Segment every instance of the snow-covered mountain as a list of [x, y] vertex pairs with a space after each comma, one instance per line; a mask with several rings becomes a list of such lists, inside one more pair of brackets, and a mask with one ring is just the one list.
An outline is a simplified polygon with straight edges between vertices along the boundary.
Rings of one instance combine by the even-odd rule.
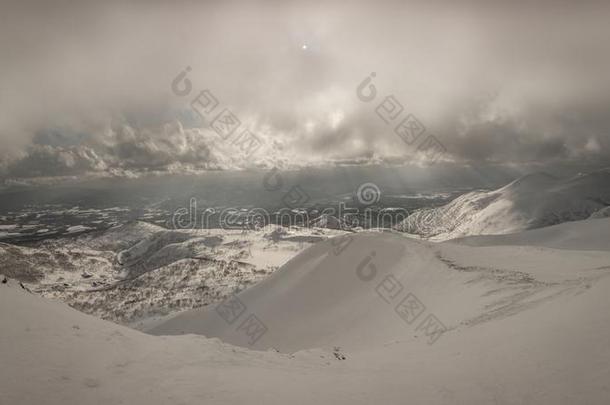
[[[578, 251], [578, 244], [565, 243], [562, 250], [541, 248], [546, 243], [552, 243], [553, 238], [568, 241], [592, 241], [610, 236], [610, 218], [576, 222], [570, 227], [553, 227], [545, 236], [533, 237], [526, 232], [506, 246], [482, 247], [453, 243], [441, 244], [408, 238], [391, 232], [349, 234], [320, 243], [299, 254], [269, 278], [238, 295], [245, 308], [263, 322], [268, 331], [252, 345], [258, 349], [276, 348], [284, 352], [313, 347], [332, 349], [336, 345], [351, 350], [358, 350], [400, 339], [412, 344], [432, 338], [422, 330], [408, 329], [412, 321], [406, 308], [406, 322], [401, 322], [399, 303], [411, 294], [417, 298], [407, 303], [421, 309], [421, 320], [431, 315], [442, 322], [449, 333], [459, 333], [470, 325], [502, 318], [540, 304], [555, 296], [582, 292], [598, 277], [607, 276], [610, 269], [610, 245], [598, 246], [598, 251]], [[156, 334], [173, 334], [194, 333], [217, 337], [234, 344], [248, 346], [248, 335], [221, 316], [222, 307], [196, 309], [172, 316], [149, 330]], [[489, 239], [487, 245], [494, 245], [494, 239]]]
[[524, 176], [497, 190], [491, 191], [476, 191], [467, 193], [441, 207], [424, 209], [416, 211], [395, 227], [399, 230], [439, 240], [445, 240], [468, 235], [505, 234], [557, 224], [562, 222], [586, 219], [592, 215], [603, 216], [604, 209], [610, 205], [610, 168], [586, 174], [582, 174], [566, 180], [559, 179], [544, 173], [537, 173]]
[[[83, 314], [56, 302], [50, 302], [25, 290], [29, 287], [0, 276], [0, 403], [20, 405], [35, 404], [127, 403], [137, 405], [176, 403], [230, 404], [256, 402], [279, 404], [331, 403], [335, 404], [404, 403], [466, 403], [607, 404], [610, 375], [610, 311], [610, 252], [599, 240], [610, 240], [610, 218], [601, 218], [564, 224], [502, 237], [487, 236], [437, 243], [409, 238], [395, 232], [336, 233], [337, 237], [310, 244], [320, 234], [302, 235], [297, 230], [283, 229], [252, 236], [253, 265], [265, 255], [291, 248], [298, 254], [262, 282], [219, 303], [169, 316], [150, 328], [153, 333], [190, 336], [152, 336]], [[75, 246], [110, 247], [108, 262], [115, 267], [117, 251], [130, 250], [129, 259], [138, 262], [137, 255], [166, 237], [146, 225], [148, 242], [132, 240], [128, 247], [103, 235], [58, 242], [56, 250], [84, 260], [72, 272], [85, 283], [98, 275], [83, 279], [81, 273], [90, 253]], [[185, 262], [178, 260], [171, 269], [163, 265], [134, 277], [142, 291], [167, 288], [169, 280], [184, 289], [181, 279], [189, 272], [173, 275]], [[220, 259], [244, 250], [244, 235], [227, 233], [215, 248]], [[23, 251], [11, 255], [35, 261], [39, 251]], [[113, 230], [115, 237], [124, 231], [135, 236], [142, 225], [135, 224], [130, 228]], [[299, 253], [286, 239], [310, 246]], [[58, 253], [51, 252], [49, 268], [53, 271]], [[142, 301], [153, 305], [158, 296], [151, 295]], [[111, 301], [118, 311], [128, 301]], [[179, 289], [171, 287], [171, 294], [179, 299]], [[170, 252], [183, 254], [189, 250], [179, 248]]]
[[31, 290], [43, 296], [61, 300], [84, 312], [117, 322], [134, 326], [143, 320], [216, 302], [265, 278], [298, 252], [318, 241], [344, 232], [330, 230], [281, 227], [244, 232], [240, 230], [171, 230], [144, 222], [134, 222], [107, 230], [73, 237], [48, 240], [28, 247], [0, 243], [0, 273], [20, 281]]

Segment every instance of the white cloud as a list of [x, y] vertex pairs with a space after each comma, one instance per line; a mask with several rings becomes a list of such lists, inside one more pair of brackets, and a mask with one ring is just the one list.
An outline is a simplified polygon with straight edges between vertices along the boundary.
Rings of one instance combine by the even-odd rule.
[[[372, 162], [418, 158], [374, 113], [375, 103], [391, 93], [445, 145], [450, 159], [457, 161], [553, 161], [565, 159], [596, 159], [607, 165], [610, 157], [610, 81], [609, 28], [610, 6], [602, 3], [539, 2], [535, 4], [422, 2], [313, 2], [196, 3], [190, 2], [81, 3], [77, 5], [23, 2], [8, 3], [0, 27], [0, 143], [0, 167], [5, 176], [36, 176], [48, 166], [48, 173], [169, 171], [217, 169], [280, 164], [306, 165], [334, 161]], [[265, 142], [257, 157], [246, 161], [226, 144], [218, 143], [214, 133], [182, 116], [194, 94], [182, 98], [171, 93], [170, 81], [187, 65], [193, 67], [189, 76], [194, 90], [209, 89]], [[355, 88], [364, 77], [374, 70], [380, 98], [369, 105], [355, 97]], [[59, 132], [59, 137], [39, 136], [50, 131]]]

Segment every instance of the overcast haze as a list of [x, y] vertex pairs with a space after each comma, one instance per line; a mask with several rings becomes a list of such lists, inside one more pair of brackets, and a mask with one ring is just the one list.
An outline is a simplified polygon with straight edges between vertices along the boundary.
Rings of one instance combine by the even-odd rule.
[[[387, 95], [394, 95], [447, 149], [441, 159], [447, 163], [506, 164], [538, 163], [550, 167], [567, 161], [600, 166], [610, 166], [610, 7], [608, 3], [531, 2], [527, 5], [496, 5], [491, 2], [382, 2], [177, 2], [170, 4], [151, 2], [72, 4], [42, 1], [2, 3], [0, 15], [0, 175], [3, 179], [86, 174], [136, 175], [149, 171], [178, 173], [212, 169], [357, 163], [426, 164], [426, 156], [414, 152], [375, 113], [375, 106]], [[263, 146], [248, 159], [235, 155], [191, 109], [189, 102], [203, 89], [209, 89], [245, 126], [263, 140]], [[379, 96], [373, 103], [363, 103], [356, 96], [356, 87], [373, 71]], [[193, 91], [182, 97], [171, 92], [171, 81], [189, 65]]]

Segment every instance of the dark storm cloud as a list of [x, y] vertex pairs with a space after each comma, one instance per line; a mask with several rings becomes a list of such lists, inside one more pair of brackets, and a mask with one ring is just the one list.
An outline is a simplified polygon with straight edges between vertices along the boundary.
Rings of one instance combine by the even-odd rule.
[[[608, 50], [610, 6], [601, 2], [397, 2], [131, 2], [80, 2], [41, 2], [4, 2], [0, 14], [0, 171], [4, 177], [77, 174], [87, 172], [185, 171], [280, 164], [318, 164], [331, 161], [368, 162], [382, 160], [400, 162], [418, 158], [376, 115], [373, 108], [382, 97], [392, 94], [447, 147], [446, 159], [457, 162], [549, 162], [579, 160], [610, 165], [610, 55]], [[188, 118], [190, 100], [201, 89], [208, 89], [265, 143], [248, 163], [225, 146], [208, 127]], [[367, 105], [356, 98], [355, 88], [370, 72], [377, 72], [375, 83], [380, 97]], [[188, 64], [194, 92], [184, 98], [171, 93], [170, 82]]]

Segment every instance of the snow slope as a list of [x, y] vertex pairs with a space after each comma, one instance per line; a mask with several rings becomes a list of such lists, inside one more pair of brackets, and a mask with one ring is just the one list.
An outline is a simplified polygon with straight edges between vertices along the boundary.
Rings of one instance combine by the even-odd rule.
[[610, 226], [610, 218], [600, 218], [580, 221], [576, 221], [568, 222], [548, 227], [530, 230], [519, 233], [502, 235], [486, 235], [465, 237], [451, 240], [451, 242], [472, 246], [516, 245], [529, 246], [540, 246], [558, 249], [581, 250], [599, 250], [610, 251], [610, 238], [608, 237]]
[[311, 229], [282, 228], [243, 232], [238, 230], [170, 230], [143, 222], [136, 222], [77, 237], [48, 240], [31, 247], [0, 243], [0, 273], [24, 282], [30, 289], [46, 297], [59, 299], [84, 312], [127, 325], [135, 326], [148, 319], [216, 302], [265, 278], [299, 251], [326, 237], [343, 233], [339, 231]]
[[[229, 326], [214, 308], [191, 310], [157, 324], [154, 333], [196, 332], [254, 348], [274, 347], [285, 352], [320, 347], [287, 354], [236, 347], [197, 335], [177, 336], [150, 336], [79, 313], [58, 303], [51, 303], [17, 288], [0, 283], [0, 403], [21, 404], [41, 403], [66, 405], [87, 403], [172, 404], [227, 404], [250, 403], [281, 404], [402, 404], [406, 403], [429, 404], [465, 403], [607, 404], [610, 391], [610, 251], [547, 248], [539, 246], [509, 245], [470, 246], [452, 242], [438, 244], [387, 233], [348, 234], [318, 243], [300, 253], [263, 282], [237, 295], [246, 308]], [[257, 342], [250, 346], [243, 336], [252, 330], [237, 328], [253, 313], [268, 329]], [[606, 219], [581, 222], [583, 235], [599, 224], [600, 237], [610, 238]], [[441, 334], [422, 321], [432, 314], [447, 327]], [[413, 300], [407, 308], [397, 305], [411, 292], [425, 307], [422, 312]], [[548, 229], [557, 234], [572, 230], [559, 226]], [[548, 239], [561, 240], [560, 234]]]
[[504, 187], [494, 191], [476, 191], [464, 194], [442, 207], [418, 210], [412, 214], [396, 227], [399, 230], [420, 235], [438, 240], [445, 240], [463, 236], [491, 234], [503, 234], [552, 225], [567, 221], [586, 219], [598, 210], [610, 205], [610, 168], [587, 174], [582, 174], [567, 180], [561, 180], [547, 174], [539, 173], [528, 175], [516, 180]]
[[[298, 255], [268, 279], [238, 295], [245, 308], [244, 317], [253, 313], [269, 330], [251, 346], [262, 349], [271, 347], [284, 351], [316, 347], [331, 348], [337, 346], [351, 350], [359, 350], [399, 340], [405, 342], [425, 342], [434, 339], [417, 325], [431, 313], [447, 328], [446, 334], [461, 333], [462, 328], [539, 305], [557, 296], [582, 292], [598, 277], [610, 274], [610, 251], [563, 251], [515, 246], [486, 248], [465, 246], [457, 244], [439, 244], [416, 240], [385, 232], [348, 235], [320, 243]], [[171, 317], [149, 330], [155, 334], [173, 334], [194, 333], [217, 337], [238, 345], [249, 346], [251, 338], [234, 323], [229, 323], [222, 315], [224, 309], [222, 305], [188, 311]], [[425, 309], [417, 320], [402, 319], [397, 312], [400, 301], [412, 293]], [[337, 248], [346, 243], [345, 249], [337, 254]], [[610, 235], [610, 228], [605, 228], [606, 240]]]
[[591, 214], [590, 218], [603, 218], [610, 217], [610, 206], [606, 207], [605, 207]]
[[[182, 338], [157, 338], [80, 313], [62, 304], [52, 302], [28, 293], [10, 283], [0, 285], [0, 318], [3, 326], [0, 331], [0, 403], [16, 405], [24, 404], [146, 404], [245, 403], [249, 396], [264, 398], [271, 395], [274, 381], [282, 381], [290, 387], [285, 371], [289, 367], [291, 378], [295, 379], [302, 374], [307, 375], [311, 367], [327, 368], [333, 354], [320, 352], [298, 354], [294, 356], [249, 351], [224, 344], [218, 341], [196, 337]], [[286, 401], [290, 394], [274, 395]], [[234, 383], [238, 385], [236, 392], [232, 392]]]

